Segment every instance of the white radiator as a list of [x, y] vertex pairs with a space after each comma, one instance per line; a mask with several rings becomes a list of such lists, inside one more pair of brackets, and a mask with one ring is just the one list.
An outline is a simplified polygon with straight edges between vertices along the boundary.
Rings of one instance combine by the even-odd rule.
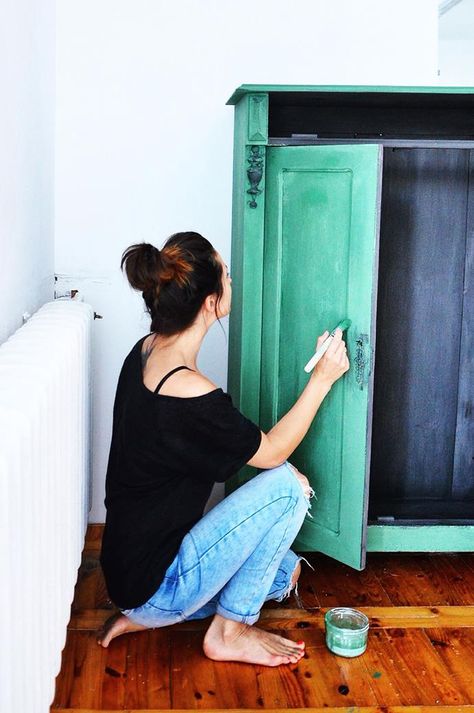
[[5, 713], [47, 713], [54, 696], [55, 678], [59, 671], [87, 523], [90, 494], [90, 355], [92, 310], [89, 305], [71, 300], [59, 300], [46, 304], [0, 347], [0, 712]]

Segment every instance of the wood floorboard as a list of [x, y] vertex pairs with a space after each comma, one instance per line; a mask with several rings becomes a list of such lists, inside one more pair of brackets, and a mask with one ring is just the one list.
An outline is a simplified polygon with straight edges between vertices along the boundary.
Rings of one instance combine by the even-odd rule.
[[474, 573], [465, 566], [461, 558], [451, 555], [440, 555], [424, 558], [422, 562], [422, 570], [425, 574], [431, 585], [437, 592], [441, 603], [449, 605], [457, 604], [474, 605]]
[[74, 650], [75, 655], [73, 684], [68, 695], [71, 707], [82, 707], [101, 708], [101, 690], [103, 681], [108, 675], [106, 669], [107, 652], [101, 651], [98, 645], [93, 646], [90, 632], [77, 632]]
[[63, 654], [63, 665], [56, 681], [56, 695], [51, 710], [63, 707], [104, 709], [151, 708], [169, 709], [171, 705], [170, 700], [170, 633], [168, 629], [154, 629], [117, 638], [106, 650], [96, 643], [95, 631], [68, 631], [68, 638]]
[[[474, 627], [474, 606], [452, 606], [448, 607], [357, 607], [368, 616], [371, 628], [391, 628], [395, 627], [410, 628], [441, 627]], [[282, 608], [263, 608], [259, 621], [267, 627], [274, 627], [281, 632], [285, 630], [298, 630], [302, 633], [306, 630], [315, 628], [324, 629], [324, 615], [328, 608], [306, 611], [300, 609]], [[98, 629], [110, 615], [110, 611], [102, 610], [81, 610], [72, 615], [68, 627], [72, 630], [85, 630]], [[210, 619], [183, 622], [174, 626], [173, 631], [186, 630], [205, 630], [210, 623]]]
[[439, 658], [443, 661], [444, 667], [448, 671], [455, 686], [462, 692], [464, 699], [474, 705], [474, 628], [458, 629], [449, 629], [435, 628], [433, 629], [425, 629], [425, 633]]
[[462, 553], [460, 556], [465, 565], [470, 571], [474, 573], [474, 553]]
[[308, 558], [316, 571], [307, 571], [305, 575], [317, 601], [322, 607], [345, 606], [351, 607], [370, 606], [390, 606], [392, 602], [378, 578], [372, 566], [372, 561], [368, 562], [365, 570], [359, 572], [341, 563], [334, 567], [334, 560], [320, 555], [313, 556]]
[[100, 703], [101, 707], [109, 708], [115, 706], [121, 708], [126, 708], [127, 689], [131, 689], [132, 697], [130, 707], [140, 707], [137, 700], [138, 696], [132, 696], [139, 687], [139, 681], [138, 677], [133, 675], [129, 668], [128, 650], [133, 644], [133, 638], [129, 637], [125, 642], [125, 640], [115, 647], [110, 647], [106, 654], [104, 673], [101, 682], [101, 690]]
[[401, 555], [391, 555], [386, 558], [376, 558], [371, 562], [377, 577], [394, 606], [440, 605], [446, 603], [441, 601], [421, 568], [421, 556], [408, 557]]
[[249, 708], [257, 706], [256, 695], [258, 698], [259, 682], [258, 667], [234, 662], [215, 662], [206, 658], [202, 652], [203, 631], [178, 631], [173, 636], [171, 663], [171, 708], [189, 708], [208, 710], [230, 707]]
[[364, 700], [367, 705], [375, 705], [376, 701], [370, 687], [366, 685], [364, 664], [361, 658], [347, 659], [337, 657], [330, 653], [325, 644], [323, 630], [305, 632], [306, 651], [304, 659], [297, 666], [296, 676], [299, 680], [306, 707], [326, 705], [330, 707], [353, 706]]
[[[409, 628], [424, 628], [428, 626], [457, 627], [474, 627], [474, 607], [469, 606], [451, 606], [449, 607], [358, 607], [358, 610], [364, 613], [368, 616], [371, 628], [392, 628], [396, 627]], [[263, 609], [259, 622], [267, 627], [273, 627], [281, 631], [288, 630], [299, 630], [303, 633], [311, 628], [324, 629], [324, 615], [328, 608], [323, 608], [318, 611], [301, 612], [301, 610], [279, 609]], [[197, 621], [193, 622], [183, 622], [177, 627], [199, 626], [203, 628], [208, 624]]]
[[472, 578], [473, 570], [470, 566], [469, 561], [458, 555], [409, 555], [405, 553], [400, 555], [388, 555], [370, 559], [371, 565], [381, 585], [388, 595], [393, 605], [398, 606], [407, 606], [430, 605], [436, 606], [462, 604], [470, 605], [474, 604], [474, 582]]
[[[437, 654], [424, 630], [420, 629], [400, 629], [383, 630], [382, 634], [386, 637], [388, 650], [398, 658], [402, 665], [398, 670], [398, 678], [394, 683], [395, 687], [398, 681], [403, 697], [402, 702], [406, 705], [422, 704], [431, 705], [442, 703], [446, 704], [457, 705], [469, 702], [457, 688], [444, 664]], [[413, 684], [413, 696], [406, 696], [405, 685], [408, 675]], [[402, 670], [403, 675], [399, 676]]]
[[[451, 706], [437, 705], [435, 706], [340, 706], [334, 708], [323, 707], [295, 708], [291, 709], [292, 713], [328, 713], [332, 710], [338, 713], [474, 713], [474, 706], [469, 705], [461, 706]], [[56, 713], [97, 713], [97, 708], [58, 708]], [[162, 713], [163, 709], [159, 708], [127, 708], [123, 713]], [[270, 708], [264, 709], [260, 708], [247, 708], [246, 713], [260, 713], [265, 710], [269, 713], [281, 713], [281, 708]], [[216, 708], [217, 713], [239, 713], [243, 708]], [[189, 708], [175, 708], [172, 713], [188, 713]], [[116, 713], [116, 708], [110, 709], [102, 709], [102, 713]]]
[[[419, 555], [369, 553], [365, 571], [359, 572], [316, 553], [305, 554], [315, 571], [303, 563], [299, 587], [299, 601], [293, 596], [283, 602], [268, 602], [262, 611], [258, 626], [293, 639], [305, 639], [306, 655], [297, 665], [266, 667], [233, 662], [213, 662], [202, 653], [202, 641], [210, 619], [182, 623], [176, 626], [137, 632], [116, 638], [106, 650], [96, 643], [96, 631], [115, 607], [109, 599], [99, 562], [102, 526], [89, 526], [76, 586], [60, 673], [56, 680], [56, 694], [50, 710], [62, 713], [82, 713], [124, 711], [131, 713], [198, 710], [221, 711], [291, 711], [372, 713], [474, 713], [474, 554]], [[352, 606], [366, 613], [370, 621], [368, 649], [362, 656], [352, 659], [335, 656], [326, 647], [324, 633], [324, 612], [332, 606]]]

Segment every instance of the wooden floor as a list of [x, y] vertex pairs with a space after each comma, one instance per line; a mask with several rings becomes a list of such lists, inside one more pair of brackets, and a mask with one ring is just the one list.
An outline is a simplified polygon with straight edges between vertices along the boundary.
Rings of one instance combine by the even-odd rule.
[[[92, 525], [89, 529], [76, 589], [62, 662], [51, 711], [73, 712], [125, 710], [134, 713], [153, 710], [179, 709], [271, 710], [286, 709], [320, 711], [333, 708], [350, 713], [376, 711], [418, 713], [430, 710], [474, 712], [474, 554], [432, 555], [369, 554], [366, 570], [359, 573], [322, 555], [306, 554], [317, 571], [312, 572], [304, 562], [299, 588], [305, 609], [298, 608], [293, 596], [284, 604], [271, 602], [262, 610], [259, 626], [306, 642], [306, 656], [297, 664], [273, 668], [237, 663], [212, 662], [203, 655], [201, 648], [204, 632], [210, 620], [184, 623], [168, 628], [143, 631], [116, 638], [106, 650], [96, 644], [95, 631], [114, 608], [108, 598], [98, 560], [102, 526]], [[332, 606], [353, 606], [368, 614], [371, 624], [367, 651], [358, 658], [348, 659], [332, 655], [325, 646], [323, 615]]]

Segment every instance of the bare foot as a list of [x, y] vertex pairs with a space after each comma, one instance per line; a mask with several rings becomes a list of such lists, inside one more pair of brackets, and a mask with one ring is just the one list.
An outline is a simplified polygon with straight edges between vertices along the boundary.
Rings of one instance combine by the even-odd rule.
[[106, 620], [98, 632], [97, 643], [101, 644], [103, 647], [107, 647], [112, 639], [122, 634], [142, 630], [149, 628], [145, 626], [133, 623], [124, 615], [120, 612], [117, 612]]
[[216, 614], [204, 638], [203, 647], [205, 655], [213, 660], [224, 661], [237, 661], [274, 666], [290, 663], [297, 663], [304, 654], [304, 642], [294, 642], [278, 635], [269, 633], [255, 627], [228, 619]]

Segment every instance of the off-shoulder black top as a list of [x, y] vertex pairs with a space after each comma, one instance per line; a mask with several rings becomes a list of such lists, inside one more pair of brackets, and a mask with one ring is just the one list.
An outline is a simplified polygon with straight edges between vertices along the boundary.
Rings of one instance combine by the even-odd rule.
[[261, 429], [233, 406], [231, 397], [220, 388], [198, 397], [177, 397], [157, 394], [148, 389], [142, 381], [141, 348], [146, 336], [139, 340], [125, 359], [120, 374], [114, 403], [112, 436], [106, 478], [106, 496], [104, 501], [107, 511], [100, 559], [110, 599], [121, 609], [135, 608], [145, 603], [160, 586], [167, 568], [176, 556], [183, 538], [201, 517], [214, 483], [224, 481], [237, 472], [258, 450], [261, 440]]

